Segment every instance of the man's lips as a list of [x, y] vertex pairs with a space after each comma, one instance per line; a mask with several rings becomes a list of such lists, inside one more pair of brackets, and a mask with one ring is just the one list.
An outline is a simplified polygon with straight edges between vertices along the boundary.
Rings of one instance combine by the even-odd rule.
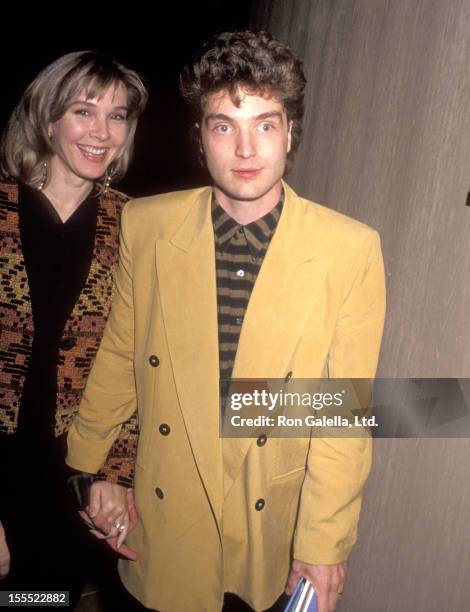
[[253, 168], [245, 169], [241, 168], [243, 169], [235, 169], [231, 171], [237, 176], [241, 178], [248, 179], [254, 178], [254, 177], [258, 176], [261, 171], [261, 168]]

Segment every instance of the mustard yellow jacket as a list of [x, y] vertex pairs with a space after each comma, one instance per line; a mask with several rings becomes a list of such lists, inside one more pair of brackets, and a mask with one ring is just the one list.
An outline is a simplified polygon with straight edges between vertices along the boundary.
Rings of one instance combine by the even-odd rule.
[[[214, 242], [211, 218], [211, 191], [210, 187], [135, 200], [125, 207], [122, 218], [120, 271], [111, 315], [77, 417], [70, 430], [68, 463], [78, 469], [95, 473], [100, 468], [123, 423], [138, 407], [140, 432], [136, 464], [135, 492], [140, 521], [127, 542], [139, 552], [138, 562], [121, 562], [120, 573], [125, 585], [144, 605], [165, 612], [220, 611], [224, 591], [235, 592], [258, 611], [270, 607], [283, 590], [292, 557], [306, 562], [332, 564], [346, 560], [355, 541], [363, 486], [371, 466], [371, 444], [369, 438], [269, 439], [261, 447], [255, 439], [220, 439], [219, 434], [219, 385], [217, 311]], [[384, 274], [378, 234], [365, 225], [297, 196], [287, 185], [283, 212], [256, 282], [242, 328], [234, 370], [234, 378], [283, 378], [289, 373], [298, 378], [337, 377], [369, 378], [375, 375], [384, 318]], [[254, 508], [259, 499], [266, 501], [261, 511]]]

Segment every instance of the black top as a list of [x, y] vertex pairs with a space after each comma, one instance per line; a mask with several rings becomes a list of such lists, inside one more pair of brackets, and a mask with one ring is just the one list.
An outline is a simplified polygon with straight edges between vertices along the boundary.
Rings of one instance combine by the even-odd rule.
[[98, 197], [90, 195], [64, 223], [45, 195], [27, 186], [20, 185], [18, 202], [21, 242], [29, 284], [34, 326], [34, 334], [31, 357], [24, 385], [19, 414], [18, 434], [27, 438], [33, 437], [36, 443], [41, 439], [53, 437], [55, 418], [58, 356], [63, 329], [86, 281], [92, 260], [98, 205]]

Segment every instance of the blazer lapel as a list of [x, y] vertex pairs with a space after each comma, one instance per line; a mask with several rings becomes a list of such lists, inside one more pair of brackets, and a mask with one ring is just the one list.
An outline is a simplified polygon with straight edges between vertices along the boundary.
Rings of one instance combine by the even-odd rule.
[[170, 241], [158, 240], [156, 246], [156, 264], [165, 326], [178, 396], [188, 436], [196, 463], [216, 516], [220, 519], [222, 503], [222, 480], [221, 449], [219, 433], [219, 372], [216, 283], [214, 241], [210, 210], [211, 192], [207, 188], [198, 194], [187, 216]]
[[[241, 332], [232, 378], [266, 379], [271, 378], [284, 378], [290, 361], [306, 323], [320, 299], [324, 299], [325, 291], [321, 287], [327, 274], [328, 262], [321, 250], [321, 240], [312, 227], [306, 227], [303, 218], [303, 207], [311, 204], [297, 202], [297, 195], [284, 183], [286, 195], [283, 211], [252, 292]], [[224, 442], [224, 457], [225, 471], [233, 482], [237, 474], [254, 439], [250, 438], [226, 438]]]

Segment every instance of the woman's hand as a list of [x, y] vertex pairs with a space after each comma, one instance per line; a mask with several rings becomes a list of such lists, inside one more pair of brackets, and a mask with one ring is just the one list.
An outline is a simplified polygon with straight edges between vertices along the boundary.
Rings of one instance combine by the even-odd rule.
[[0, 520], [0, 580], [6, 578], [9, 572], [10, 566], [10, 554], [8, 546], [6, 540], [5, 532], [2, 524]]
[[135, 552], [123, 543], [127, 535], [135, 526], [138, 520], [133, 495], [133, 490], [122, 486], [104, 481], [98, 481], [91, 484], [90, 495], [90, 502], [85, 511], [79, 513], [85, 522], [91, 527], [90, 532], [99, 539], [104, 539], [115, 551], [132, 560], [136, 560], [137, 556]]

